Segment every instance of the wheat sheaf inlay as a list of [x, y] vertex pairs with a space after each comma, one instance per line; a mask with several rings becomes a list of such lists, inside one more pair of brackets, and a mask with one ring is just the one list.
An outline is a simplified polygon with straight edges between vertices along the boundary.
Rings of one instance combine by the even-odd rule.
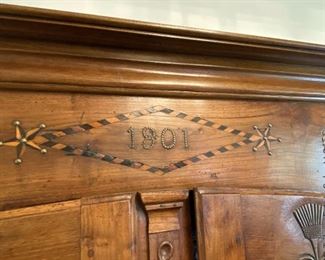
[[[83, 156], [99, 160], [113, 164], [117, 164], [136, 169], [146, 171], [152, 173], [168, 173], [173, 171], [216, 156], [253, 143], [256, 143], [252, 150], [255, 151], [264, 146], [270, 156], [271, 150], [270, 142], [281, 140], [270, 135], [271, 125], [269, 124], [267, 128], [261, 129], [256, 126], [253, 127], [257, 134], [249, 133], [221, 124], [203, 118], [199, 116], [192, 116], [186, 113], [177, 111], [163, 106], [154, 106], [146, 109], [138, 110], [126, 113], [118, 114], [111, 117], [102, 119], [92, 122], [73, 126], [58, 130], [47, 130], [40, 133], [44, 125], [36, 131], [33, 135], [33, 140], [34, 148], [45, 152], [47, 148], [63, 151], [67, 155]], [[177, 162], [172, 162], [165, 166], [161, 167], [154, 166], [141, 162], [123, 158], [119, 158], [109, 153], [103, 153], [93, 150], [89, 147], [86, 149], [74, 146], [73, 144], [65, 144], [58, 141], [62, 136], [74, 135], [94, 129], [102, 128], [109, 125], [116, 124], [120, 122], [130, 121], [136, 118], [155, 114], [162, 113], [170, 117], [174, 117], [180, 120], [186, 120], [193, 123], [219, 131], [222, 131], [241, 138], [243, 140], [214, 148], [202, 153], [184, 159]], [[19, 151], [15, 162], [19, 165], [22, 161], [23, 151]], [[0, 145], [6, 145], [9, 141], [3, 141]], [[23, 128], [19, 124], [19, 129], [24, 132]], [[185, 142], [185, 147], [189, 145]], [[165, 144], [163, 140], [162, 144]]]

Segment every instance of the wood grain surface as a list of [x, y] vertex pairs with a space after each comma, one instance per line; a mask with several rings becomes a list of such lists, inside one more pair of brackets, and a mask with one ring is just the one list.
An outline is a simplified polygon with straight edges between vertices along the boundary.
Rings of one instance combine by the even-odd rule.
[[77, 200], [48, 204], [5, 211], [0, 211], [0, 259], [98, 259], [132, 259], [143, 260], [149, 258], [148, 235], [148, 223], [146, 214], [140, 198], [137, 194], [111, 195], [113, 196], [90, 197]]
[[0, 12], [0, 89], [11, 89], [68, 92], [82, 92], [106, 94], [177, 97], [254, 99], [325, 101], [324, 85], [325, 65], [324, 61], [325, 51], [324, 46], [319, 45], [250, 36], [216, 32], [131, 21], [120, 19], [70, 13], [6, 5], [1, 4]]
[[190, 203], [193, 203], [189, 199], [187, 190], [175, 190], [173, 191], [145, 192], [141, 193], [142, 199], [146, 205], [146, 209], [148, 216], [148, 223], [150, 260], [176, 260], [178, 259], [189, 260], [193, 259], [193, 244], [192, 231], [194, 224], [194, 220], [191, 220], [190, 209]]
[[[323, 134], [325, 126], [325, 47], [319, 45], [129, 21], [125, 20], [13, 6], [0, 4], [0, 259], [136, 259], [167, 260], [191, 259], [196, 253], [197, 238], [200, 259], [296, 260], [303, 253], [314, 253], [293, 215], [293, 211], [304, 203], [324, 203], [325, 179]], [[41, 133], [25, 132], [42, 125]], [[194, 199], [192, 189], [198, 189]]]
[[143, 208], [139, 203], [141, 203], [133, 193], [128, 195], [118, 195], [111, 197], [97, 198], [89, 200], [88, 198], [81, 208], [81, 259], [91, 259], [95, 260], [108, 259], [114, 259], [118, 260], [131, 259], [139, 260], [144, 259], [148, 259], [147, 220]]
[[44, 205], [9, 211], [0, 211], [0, 259], [19, 259], [23, 260], [28, 259], [68, 259], [75, 260], [80, 259], [80, 201], [71, 201], [67, 202]]
[[[13, 147], [0, 147], [0, 165], [1, 173], [0, 205], [2, 209], [62, 200], [103, 193], [125, 191], [141, 191], [152, 189], [190, 188], [205, 185], [235, 187], [268, 188], [323, 192], [325, 181], [323, 177], [323, 158], [321, 134], [325, 121], [323, 104], [299, 102], [271, 102], [199, 100], [104, 96], [77, 94], [40, 93], [34, 92], [10, 92], [2, 91], [0, 98], [0, 110], [5, 112], [0, 119], [0, 140], [14, 137], [13, 120], [19, 119], [26, 130], [44, 123], [48, 126], [46, 130], [53, 131], [110, 117], [120, 114], [149, 108], [158, 105], [198, 117], [255, 135], [254, 125], [264, 128], [269, 123], [274, 124], [271, 132], [273, 136], [282, 138], [282, 143], [272, 142], [272, 156], [268, 155], [266, 149], [262, 146], [256, 153], [252, 152], [252, 148], [255, 143], [245, 145], [164, 174], [150, 172], [83, 156], [67, 156], [64, 151], [52, 149], [45, 156], [28, 148], [23, 156], [24, 163], [18, 167], [12, 163], [16, 152]], [[92, 150], [106, 154], [111, 154], [120, 158], [132, 160], [159, 167], [190, 158], [228, 144], [241, 141], [242, 137], [163, 113], [156, 113], [111, 124], [104, 127], [57, 138], [60, 142], [85, 149], [88, 144]], [[160, 135], [163, 128], [167, 127], [176, 130], [177, 142], [175, 149], [166, 150], [162, 147], [159, 138], [151, 150], [142, 149], [143, 138], [140, 130], [144, 127], [153, 127]], [[127, 131], [131, 125], [136, 129], [136, 149], [129, 149], [130, 137]], [[182, 131], [185, 127], [189, 132], [189, 149], [184, 149], [182, 142]]]
[[293, 193], [285, 195], [271, 195], [264, 191], [234, 190], [232, 194], [228, 193], [224, 194], [222, 189], [217, 190], [205, 189], [199, 189], [196, 195], [196, 208], [199, 213], [197, 219], [200, 259], [224, 259], [271, 260], [297, 259], [304, 253], [314, 254], [310, 243], [304, 236], [300, 227], [293, 214], [293, 211], [300, 206], [308, 202], [325, 204], [324, 195], [320, 196], [307, 194], [302, 194], [296, 195]]

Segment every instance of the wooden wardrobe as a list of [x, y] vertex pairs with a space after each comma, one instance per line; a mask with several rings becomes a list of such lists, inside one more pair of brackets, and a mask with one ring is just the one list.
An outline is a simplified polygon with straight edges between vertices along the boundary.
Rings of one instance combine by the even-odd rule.
[[325, 46], [257, 37], [199, 30], [94, 16], [5, 5], [0, 5], [0, 259], [24, 259], [169, 260], [325, 260]]

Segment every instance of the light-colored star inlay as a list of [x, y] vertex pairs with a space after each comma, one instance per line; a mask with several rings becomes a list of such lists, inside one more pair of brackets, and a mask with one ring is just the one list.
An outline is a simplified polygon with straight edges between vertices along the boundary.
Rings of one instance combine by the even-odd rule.
[[46, 127], [45, 124], [42, 124], [38, 127], [30, 130], [26, 132], [21, 126], [21, 125], [20, 121], [16, 121], [15, 120], [14, 125], [16, 129], [16, 133], [15, 138], [13, 138], [3, 142], [0, 141], [0, 146], [3, 146], [16, 147], [17, 157], [14, 161], [15, 164], [21, 164], [22, 162], [22, 155], [23, 155], [25, 151], [27, 146], [34, 149], [39, 151], [43, 154], [44, 154], [48, 153], [46, 149], [42, 148], [33, 141], [40, 131]]
[[261, 138], [258, 142], [253, 148], [253, 151], [256, 152], [260, 147], [265, 146], [266, 149], [269, 155], [272, 155], [271, 148], [271, 142], [278, 141], [276, 142], [281, 142], [281, 138], [278, 138], [271, 136], [271, 132], [272, 124], [268, 124], [268, 127], [263, 130], [262, 131], [259, 127], [255, 126], [253, 128]]

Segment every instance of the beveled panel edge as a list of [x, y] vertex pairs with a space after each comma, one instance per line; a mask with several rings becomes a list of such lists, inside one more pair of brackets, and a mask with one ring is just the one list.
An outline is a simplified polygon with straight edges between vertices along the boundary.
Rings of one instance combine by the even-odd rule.
[[180, 202], [184, 201], [188, 199], [189, 191], [190, 190], [182, 189], [180, 190], [178, 189], [170, 190], [148, 191], [140, 192], [140, 194], [143, 202], [147, 205], [154, 205], [164, 203], [173, 203]]
[[138, 196], [136, 192], [127, 192], [125, 193], [114, 193], [107, 195], [103, 195], [86, 197], [82, 197], [81, 200], [81, 204], [84, 205], [90, 205], [100, 203], [112, 202], [119, 201], [130, 201], [136, 197]]
[[80, 208], [81, 204], [81, 203], [80, 199], [76, 200], [68, 200], [60, 202], [54, 202], [38, 205], [22, 207], [23, 208], [17, 208], [1, 211], [0, 212], [0, 220], [17, 218], [22, 217], [30, 216], [32, 215], [49, 214], [52, 212], [56, 212], [60, 211], [71, 210], [76, 208]]
[[268, 195], [299, 196], [314, 197], [325, 198], [325, 194], [323, 192], [307, 191], [301, 191], [290, 189], [268, 189], [246, 188], [240, 188], [234, 187], [230, 188], [226, 187], [213, 187], [215, 188], [207, 187], [203, 187], [203, 186], [194, 189], [198, 195], [207, 194], [230, 194], [251, 195]]

